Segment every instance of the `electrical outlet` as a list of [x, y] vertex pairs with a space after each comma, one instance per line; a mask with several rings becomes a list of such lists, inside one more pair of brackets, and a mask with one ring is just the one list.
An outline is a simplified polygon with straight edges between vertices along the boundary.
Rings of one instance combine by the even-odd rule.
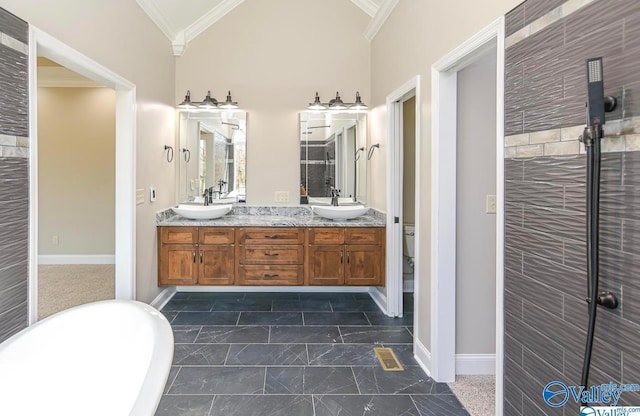
[[55, 235], [52, 238], [52, 244], [55, 245], [59, 245], [59, 236]]
[[144, 204], [145, 200], [145, 190], [143, 189], [137, 189], [136, 192], [136, 204], [139, 205]]
[[489, 214], [495, 214], [497, 211], [497, 200], [496, 195], [487, 195], [486, 198], [486, 213]]
[[275, 202], [278, 203], [288, 203], [290, 200], [288, 191], [276, 191], [275, 194]]

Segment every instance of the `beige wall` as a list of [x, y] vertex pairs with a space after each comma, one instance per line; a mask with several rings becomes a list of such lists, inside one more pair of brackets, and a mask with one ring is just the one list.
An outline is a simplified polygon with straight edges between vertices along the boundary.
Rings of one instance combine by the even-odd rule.
[[[39, 210], [38, 215], [39, 255], [87, 255], [91, 254], [114, 255], [115, 244], [115, 91], [107, 88], [38, 88], [38, 127], [39, 137], [38, 192]], [[59, 236], [59, 245], [54, 245], [52, 241], [53, 236]]]
[[415, 96], [403, 103], [403, 173], [403, 222], [409, 224], [415, 224], [415, 149], [415, 125], [416, 119], [415, 102], [416, 104]]
[[[169, 41], [133, 0], [92, 1], [58, 0], [39, 2], [19, 0], [0, 0], [0, 6], [74, 48], [135, 84], [137, 88], [137, 157], [136, 188], [145, 188], [145, 204], [137, 206], [137, 244], [136, 248], [137, 270], [137, 299], [149, 302], [159, 293], [157, 286], [157, 264], [155, 212], [170, 206], [175, 202], [175, 162], [169, 165], [163, 155], [163, 145], [175, 145], [175, 65]], [[152, 204], [148, 203], [148, 186], [157, 186], [158, 201]]]
[[481, 29], [519, 4], [522, 0], [484, 0], [481, 7], [476, 7], [467, 1], [457, 0], [446, 2], [430, 0], [402, 0], [398, 5], [373, 41], [371, 52], [372, 117], [371, 124], [373, 132], [382, 142], [380, 154], [376, 158], [376, 169], [370, 169], [371, 187], [371, 203], [375, 208], [386, 209], [386, 182], [383, 178], [385, 174], [386, 116], [385, 97], [417, 74], [422, 76], [421, 136], [421, 153], [418, 157], [421, 164], [421, 218], [425, 219], [418, 231], [421, 237], [421, 252], [416, 254], [421, 260], [420, 288], [420, 309], [418, 313], [419, 325], [416, 332], [419, 340], [430, 349], [430, 280], [429, 276], [430, 238], [430, 203], [429, 199], [431, 178], [430, 169], [430, 129], [431, 65]]
[[370, 98], [370, 45], [362, 35], [370, 18], [348, 0], [271, 0], [267, 1], [246, 1], [189, 44], [186, 54], [176, 60], [176, 96], [182, 97], [189, 88], [194, 100], [201, 101], [209, 88], [218, 100], [223, 100], [230, 88], [234, 98], [248, 114], [247, 139], [247, 201], [249, 205], [274, 204], [274, 191], [289, 191], [291, 205], [299, 204], [299, 147], [298, 112], [304, 111], [317, 90], [324, 101], [328, 101], [339, 91], [344, 101], [353, 102], [357, 89], [366, 103]]
[[486, 195], [496, 195], [496, 53], [495, 48], [479, 61], [458, 72], [457, 172], [456, 255], [456, 354], [495, 354], [496, 292], [496, 214], [486, 214]]

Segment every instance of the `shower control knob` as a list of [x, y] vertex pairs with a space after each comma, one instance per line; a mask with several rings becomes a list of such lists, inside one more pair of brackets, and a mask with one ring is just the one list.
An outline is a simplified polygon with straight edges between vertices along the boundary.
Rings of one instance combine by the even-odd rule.
[[613, 293], [609, 292], [601, 292], [597, 297], [597, 303], [609, 309], [616, 309], [618, 306], [618, 301], [616, 297]]

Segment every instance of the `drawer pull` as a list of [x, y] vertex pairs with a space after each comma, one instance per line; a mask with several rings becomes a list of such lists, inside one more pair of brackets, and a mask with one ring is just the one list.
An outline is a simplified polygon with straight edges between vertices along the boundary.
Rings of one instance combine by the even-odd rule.
[[277, 239], [281, 237], [278, 235], [265, 235], [265, 238], [270, 239]]
[[347, 254], [347, 263], [350, 264], [350, 252], [348, 249]]
[[202, 265], [203, 261], [203, 251], [200, 251], [200, 262]]
[[340, 252], [340, 264], [343, 264], [344, 260], [344, 255], [342, 249]]
[[193, 262], [196, 263], [196, 252], [195, 250], [192, 252], [193, 256]]
[[279, 253], [264, 253], [264, 255], [270, 257], [274, 257], [279, 256]]
[[275, 278], [279, 277], [279, 274], [264, 274], [263, 277], [266, 278]]

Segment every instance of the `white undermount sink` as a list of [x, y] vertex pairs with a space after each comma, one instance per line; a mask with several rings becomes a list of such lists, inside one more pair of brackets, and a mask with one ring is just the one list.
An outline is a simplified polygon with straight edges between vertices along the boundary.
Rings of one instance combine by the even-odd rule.
[[197, 220], [203, 220], [220, 218], [230, 212], [233, 206], [232, 204], [222, 205], [211, 205], [207, 206], [199, 205], [187, 205], [181, 204], [177, 207], [173, 207], [173, 211], [185, 218]]
[[361, 205], [354, 205], [350, 206], [313, 206], [312, 209], [314, 213], [325, 218], [335, 220], [337, 221], [353, 219], [365, 214], [369, 211], [369, 208]]

